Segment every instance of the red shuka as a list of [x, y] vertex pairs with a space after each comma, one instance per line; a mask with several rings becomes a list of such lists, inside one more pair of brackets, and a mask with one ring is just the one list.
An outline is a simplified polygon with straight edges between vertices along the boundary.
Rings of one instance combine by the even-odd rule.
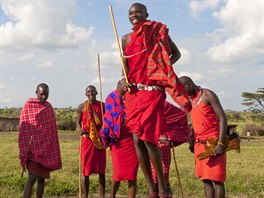
[[[166, 131], [166, 122], [164, 116], [164, 103], [166, 96], [165, 92], [157, 90], [149, 91], [139, 90], [132, 88], [130, 92], [126, 92], [125, 99], [125, 108], [127, 119], [127, 126], [131, 132], [136, 132], [139, 138], [140, 139], [151, 143], [157, 145], [160, 133]], [[136, 84], [140, 83], [146, 85], [158, 85], [156, 81], [150, 81], [147, 76], [147, 55], [145, 51], [137, 55], [128, 58], [128, 63], [130, 70], [128, 76], [129, 82]], [[135, 33], [132, 33], [131, 37], [131, 41], [126, 47], [125, 52], [127, 56], [132, 55], [142, 51], [145, 49], [143, 42], [143, 37], [137, 37]]]
[[138, 171], [139, 162], [137, 157], [133, 139], [132, 135], [127, 131], [125, 126], [123, 131], [121, 128], [121, 136], [117, 143], [112, 145], [111, 146], [112, 163], [113, 169], [113, 175], [112, 179], [115, 181], [125, 181], [136, 180]]
[[[193, 126], [195, 139], [204, 140], [211, 138], [215, 138], [219, 136], [219, 119], [216, 115], [211, 105], [204, 104], [202, 101], [195, 107], [193, 107], [191, 113], [190, 111]], [[226, 178], [226, 154], [219, 155], [210, 157], [203, 160], [200, 160], [196, 157], [198, 153], [204, 152], [204, 145], [198, 142], [199, 143], [195, 143], [194, 151], [195, 163], [195, 174], [202, 180], [207, 179], [222, 182], [224, 182]], [[193, 100], [197, 99], [198, 96]]]
[[[28, 160], [29, 160], [41, 165], [46, 168], [52, 170], [60, 169], [62, 166], [60, 153], [60, 149], [57, 130], [56, 123], [55, 115], [52, 107], [49, 102], [42, 103], [36, 98], [30, 98], [23, 107], [20, 115], [19, 132], [18, 143], [19, 141], [19, 157], [21, 161], [21, 166], [25, 167]], [[29, 149], [29, 143], [32, 135], [32, 141]]]
[[[83, 135], [82, 140], [82, 144], [81, 148], [82, 150], [81, 154], [82, 162], [82, 172], [83, 176], [88, 176], [92, 174], [104, 174], [106, 169], [106, 151], [97, 149], [92, 142], [89, 137]], [[87, 120], [91, 116], [87, 116], [88, 112], [87, 112], [83, 110], [82, 115], [82, 125], [84, 125], [84, 132], [89, 132], [89, 126]], [[95, 101], [97, 102], [95, 104], [91, 104], [91, 108], [94, 110], [101, 120], [102, 116], [101, 105], [99, 101]], [[96, 126], [97, 130], [99, 131], [102, 125], [102, 124]]]

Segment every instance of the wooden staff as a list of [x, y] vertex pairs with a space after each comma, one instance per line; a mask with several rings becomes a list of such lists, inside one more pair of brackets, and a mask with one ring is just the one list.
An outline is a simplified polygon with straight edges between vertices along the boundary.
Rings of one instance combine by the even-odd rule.
[[79, 198], [82, 198], [82, 135], [80, 135], [79, 150]]
[[[31, 136], [30, 139], [27, 152], [27, 157], [30, 151], [31, 143], [32, 145], [33, 136]], [[23, 177], [25, 170], [25, 169], [27, 167], [23, 168], [21, 173], [21, 177]], [[26, 164], [28, 160], [29, 159], [26, 159]]]
[[182, 186], [181, 183], [179, 174], [177, 165], [176, 160], [175, 154], [174, 147], [171, 140], [170, 142], [169, 140], [173, 153], [173, 157], [175, 165], [175, 167], [178, 179], [179, 183], [180, 193], [181, 191], [181, 197], [183, 198], [184, 197], [183, 192]]
[[[119, 40], [117, 31], [114, 17], [112, 9], [112, 7], [110, 4], [109, 9], [112, 21], [112, 23], [114, 31], [117, 44], [121, 60], [122, 64], [123, 73], [127, 84], [129, 84], [126, 71], [124, 61], [123, 61], [121, 49]], [[128, 91], [130, 91], [130, 89], [128, 86]]]
[[101, 78], [100, 63], [100, 57], [98, 52], [98, 74], [100, 86], [100, 98], [101, 104], [100, 102], [101, 106], [102, 118], [102, 123], [103, 121], [103, 116], [104, 112], [102, 98], [102, 83]]

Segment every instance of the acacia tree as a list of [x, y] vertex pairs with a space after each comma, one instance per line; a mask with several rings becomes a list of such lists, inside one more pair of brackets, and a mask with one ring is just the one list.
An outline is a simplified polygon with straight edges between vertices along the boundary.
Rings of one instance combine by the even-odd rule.
[[242, 97], [244, 98], [242, 104], [249, 107], [248, 109], [254, 112], [264, 112], [264, 88], [258, 88], [256, 92], [257, 93], [254, 93], [242, 92]]

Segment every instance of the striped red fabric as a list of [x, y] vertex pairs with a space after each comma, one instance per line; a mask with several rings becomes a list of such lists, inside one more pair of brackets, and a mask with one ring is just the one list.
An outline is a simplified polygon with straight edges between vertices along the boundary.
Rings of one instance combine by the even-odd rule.
[[[161, 152], [162, 162], [163, 174], [164, 172], [165, 180], [167, 185], [170, 184], [169, 179], [169, 175], [171, 160], [171, 156], [170, 145], [169, 141], [165, 142], [160, 142], [159, 140], [158, 146]], [[157, 181], [156, 172], [152, 163], [151, 161], [151, 166], [152, 176], [155, 184]]]
[[47, 179], [51, 178], [50, 177], [50, 169], [46, 168], [40, 164], [37, 163], [29, 160], [27, 166], [28, 172], [34, 173], [40, 177]]
[[146, 20], [147, 21], [137, 25], [132, 29], [136, 32], [137, 36], [142, 36], [145, 47], [147, 52], [148, 58], [147, 68], [147, 73], [149, 80], [157, 81], [159, 85], [164, 86], [166, 90], [170, 95], [175, 102], [183, 109], [188, 112], [191, 110], [191, 104], [189, 100], [183, 85], [175, 73], [171, 64], [170, 61], [171, 50], [169, 46], [168, 37], [168, 28], [163, 24], [159, 22]]
[[167, 137], [172, 141], [173, 145], [173, 146], [177, 146], [181, 144], [189, 141], [190, 129], [188, 124], [187, 113], [174, 105], [167, 101], [165, 101], [165, 110], [164, 114], [168, 128], [168, 129], [166, 133]]
[[[20, 117], [19, 130], [19, 136], [18, 140], [19, 146], [19, 156], [22, 167], [25, 167], [27, 160], [33, 161], [51, 170], [61, 169], [62, 165], [61, 160], [59, 143], [55, 115], [52, 106], [49, 102], [42, 103], [36, 98], [30, 98], [26, 103], [22, 109]], [[30, 146], [30, 150], [28, 152], [29, 143], [32, 135], [32, 142]]]

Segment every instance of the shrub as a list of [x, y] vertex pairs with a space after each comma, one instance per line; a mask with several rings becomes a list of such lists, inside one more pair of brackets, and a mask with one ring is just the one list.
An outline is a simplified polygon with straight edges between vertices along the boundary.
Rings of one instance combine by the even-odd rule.
[[76, 122], [72, 120], [59, 120], [61, 121], [57, 121], [57, 126], [58, 130], [75, 130], [76, 128]]
[[264, 136], [264, 125], [260, 126], [252, 125], [246, 125], [243, 131], [243, 135], [247, 135], [245, 134], [249, 131], [251, 135], [256, 136]]

